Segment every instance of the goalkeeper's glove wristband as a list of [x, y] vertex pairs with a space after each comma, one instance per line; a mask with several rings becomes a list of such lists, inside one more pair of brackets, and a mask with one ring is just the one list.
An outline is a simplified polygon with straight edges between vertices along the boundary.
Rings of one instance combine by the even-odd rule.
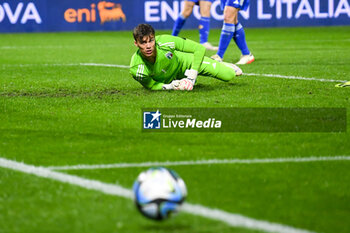
[[163, 90], [172, 90], [172, 88], [171, 84], [164, 84], [162, 87]]
[[198, 75], [198, 71], [193, 69], [190, 69], [186, 70], [184, 74], [187, 78], [188, 79], [192, 82], [193, 86], [195, 83], [196, 79]]
[[164, 84], [162, 87], [163, 90], [179, 90], [180, 82], [180, 80], [174, 80], [169, 84]]

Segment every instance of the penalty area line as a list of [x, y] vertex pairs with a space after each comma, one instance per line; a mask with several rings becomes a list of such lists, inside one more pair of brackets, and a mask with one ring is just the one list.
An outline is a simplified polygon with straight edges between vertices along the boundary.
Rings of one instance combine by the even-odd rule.
[[130, 67], [126, 65], [121, 65], [111, 64], [107, 64], [91, 63], [80, 63], [81, 66], [98, 66], [109, 67], [124, 68], [129, 69]]
[[[126, 65], [111, 64], [93, 63], [77, 63], [73, 64], [4, 64], [0, 67], [6, 68], [7, 67], [20, 67], [41, 66], [86, 66], [105, 67], [120, 68], [125, 69], [129, 69], [130, 67]], [[249, 73], [243, 73], [243, 75], [250, 76], [264, 77], [273, 78], [287, 79], [296, 80], [312, 81], [327, 82], [347, 82], [347, 80], [343, 80], [327, 79], [311, 77], [291, 76], [276, 74], [269, 74]]]
[[[38, 167], [31, 165], [6, 159], [0, 157], [0, 167], [9, 169], [49, 179], [58, 181], [69, 184], [78, 186], [87, 189], [101, 192], [105, 194], [117, 196], [129, 199], [133, 199], [133, 192], [130, 190], [118, 185], [105, 183], [95, 180], [83, 178], [73, 175], [66, 174], [50, 170], [50, 169], [42, 167]], [[214, 209], [199, 205], [185, 203], [182, 207], [182, 211], [191, 214], [222, 222], [234, 227], [239, 227], [268, 232], [281, 233], [314, 233], [310, 231], [276, 223], [254, 219], [238, 214], [229, 213], [218, 209]]]
[[46, 168], [56, 170], [82, 170], [102, 169], [125, 168], [145, 167], [164, 166], [175, 166], [198, 165], [203, 165], [226, 164], [254, 164], [277, 163], [297, 163], [310, 162], [329, 161], [333, 161], [350, 160], [350, 156], [333, 156], [319, 157], [311, 156], [313, 157], [280, 158], [251, 159], [216, 159], [202, 160], [176, 161], [167, 161], [161, 162], [157, 161], [153, 162], [131, 163], [125, 163], [103, 164], [97, 164], [93, 165], [83, 164], [78, 165], [56, 166], [52, 166]]
[[289, 76], [274, 74], [266, 74], [248, 73], [243, 73], [243, 75], [252, 76], [259, 76], [268, 77], [277, 78], [286, 79], [303, 80], [311, 81], [328, 82], [347, 82], [346, 80], [342, 80], [324, 79], [315, 78], [313, 77], [309, 78], [297, 76]]
[[[248, 73], [243, 73], [243, 75], [252, 76], [259, 76], [273, 78], [289, 79], [300, 80], [310, 81], [329, 82], [348, 82], [345, 80], [341, 80], [327, 79], [323, 79], [311, 77], [311, 78], [296, 76], [290, 76], [275, 74], [266, 74]], [[129, 68], [129, 66], [113, 64], [109, 64], [91, 63], [80, 63], [80, 65], [85, 66], [95, 66], [110, 67], [125, 68]]]
[[[252, 76], [259, 76], [273, 78], [289, 79], [300, 80], [310, 81], [329, 82], [348, 82], [345, 80], [341, 80], [327, 79], [323, 79], [311, 77], [311, 78], [296, 76], [290, 76], [275, 74], [266, 74], [248, 73], [243, 73], [243, 75]], [[85, 66], [95, 66], [110, 67], [125, 68], [129, 68], [129, 66], [112, 64], [108, 64], [92, 63], [80, 63], [80, 65]]]

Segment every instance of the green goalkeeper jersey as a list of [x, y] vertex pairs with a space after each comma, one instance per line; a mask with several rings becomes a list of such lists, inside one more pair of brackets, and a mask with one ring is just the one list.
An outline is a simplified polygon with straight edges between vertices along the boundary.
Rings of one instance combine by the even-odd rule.
[[200, 44], [188, 39], [167, 35], [156, 36], [156, 43], [155, 47], [156, 51], [156, 58], [154, 63], [151, 63], [144, 58], [139, 50], [132, 55], [130, 66], [130, 72], [134, 79], [141, 83], [145, 88], [153, 90], [161, 90], [163, 85], [171, 83], [175, 79], [181, 79], [185, 77], [184, 73], [188, 69], [193, 69], [199, 72], [205, 53], [205, 48]]

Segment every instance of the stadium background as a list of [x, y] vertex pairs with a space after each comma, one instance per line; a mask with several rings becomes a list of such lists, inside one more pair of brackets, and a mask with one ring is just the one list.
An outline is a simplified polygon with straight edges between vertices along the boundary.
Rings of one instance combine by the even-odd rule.
[[[247, 41], [257, 60], [253, 64], [242, 67], [245, 74], [228, 83], [201, 76], [192, 92], [149, 92], [131, 78], [127, 68], [135, 49], [130, 30], [138, 23], [147, 21], [156, 27], [158, 34], [171, 33], [177, 1], [107, 1], [102, 15], [98, 9], [99, 1], [34, 1], [0, 0], [0, 42], [0, 233], [39, 233], [84, 232], [161, 233], [196, 232], [244, 233], [273, 232], [276, 224], [281, 224], [294, 232], [348, 233], [350, 228], [350, 138], [348, 130], [344, 133], [142, 133], [141, 108], [148, 107], [189, 108], [193, 107], [218, 108], [244, 107], [249, 108], [346, 108], [349, 124], [350, 105], [349, 88], [335, 88], [336, 84], [350, 80], [350, 53], [349, 0], [279, 0], [273, 1], [251, 0], [250, 16], [242, 15], [241, 20], [245, 26]], [[209, 215], [218, 210], [247, 217], [251, 220], [244, 226], [208, 217], [202, 218], [191, 209], [168, 221], [160, 223], [148, 221], [138, 213], [132, 201], [117, 194], [113, 196], [81, 186], [81, 178], [88, 182], [127, 189], [128, 194], [137, 175], [149, 165], [160, 162], [179, 173], [186, 183], [189, 193], [186, 203], [199, 205], [210, 209]], [[213, 14], [209, 41], [217, 45], [221, 34], [222, 16], [218, 7], [213, 7], [217, 15]], [[180, 35], [198, 42], [198, 11], [187, 23]], [[55, 179], [44, 179], [45, 175], [53, 172], [80, 180], [75, 186]], [[232, 42], [225, 56], [225, 61], [236, 62], [241, 53]], [[78, 165], [91, 165], [93, 169], [73, 169]], [[22, 166], [27, 166], [27, 173], [18, 172]], [[206, 51], [207, 56], [213, 55], [214, 51]], [[112, 164], [113, 168], [98, 167]], [[39, 176], [31, 175], [38, 170]], [[168, 161], [178, 165], [169, 165]]]
[[[161, 0], [144, 1], [136, 0], [128, 1], [124, 0], [102, 1], [80, 0], [72, 1], [68, 0], [52, 1], [45, 0], [23, 1], [12, 0], [10, 1], [0, 1], [0, 32], [32, 32], [75, 31], [124, 30], [131, 30], [137, 23], [146, 22], [151, 24], [157, 29], [171, 29], [174, 21], [181, 9], [181, 1]], [[274, 27], [307, 26], [350, 25], [350, 5], [348, 0], [253, 0], [247, 12], [242, 12], [240, 20], [247, 27]], [[212, 16], [211, 28], [221, 28], [223, 17], [219, 1], [214, 1], [211, 12]], [[196, 6], [194, 13], [186, 23], [185, 28], [190, 29], [198, 28], [198, 20], [200, 16]]]

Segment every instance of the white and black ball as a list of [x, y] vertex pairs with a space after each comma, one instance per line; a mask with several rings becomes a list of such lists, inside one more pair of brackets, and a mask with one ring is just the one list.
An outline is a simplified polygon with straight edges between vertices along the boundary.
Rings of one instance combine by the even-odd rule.
[[187, 195], [187, 191], [185, 183], [175, 171], [162, 167], [157, 167], [155, 168], [151, 168], [139, 174], [137, 179], [134, 184], [133, 188], [135, 199], [135, 203], [139, 211], [148, 218], [156, 220], [163, 220], [168, 218], [174, 213], [178, 212], [179, 208], [184, 201]]

